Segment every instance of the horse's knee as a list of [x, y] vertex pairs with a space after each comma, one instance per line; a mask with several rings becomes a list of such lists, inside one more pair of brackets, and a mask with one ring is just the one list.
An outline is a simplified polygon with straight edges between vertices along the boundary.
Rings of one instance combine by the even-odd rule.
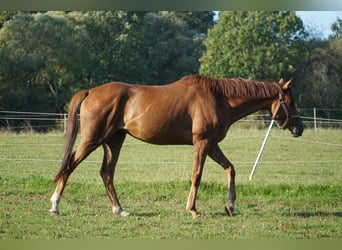
[[103, 179], [107, 176], [105, 175], [108, 175], [104, 169], [102, 167], [99, 173], [102, 179]]

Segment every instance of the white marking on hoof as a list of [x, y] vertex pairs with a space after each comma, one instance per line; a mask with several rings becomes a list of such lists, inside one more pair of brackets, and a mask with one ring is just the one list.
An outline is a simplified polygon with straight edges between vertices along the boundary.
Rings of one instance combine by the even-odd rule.
[[50, 197], [51, 202], [55, 202], [53, 201], [58, 202], [60, 201], [62, 196], [60, 195], [55, 191], [51, 197], [51, 199]]
[[114, 207], [113, 206], [112, 211], [114, 214], [118, 214], [123, 217], [125, 217], [129, 216], [129, 213], [125, 211], [125, 210], [120, 207]]
[[125, 217], [129, 216], [129, 212], [127, 212], [123, 210], [120, 212], [120, 216]]
[[50, 199], [50, 200], [52, 204], [52, 206], [50, 210], [49, 209], [50, 214], [59, 214], [58, 205], [61, 199], [61, 195], [60, 195], [56, 192], [54, 192], [54, 193]]

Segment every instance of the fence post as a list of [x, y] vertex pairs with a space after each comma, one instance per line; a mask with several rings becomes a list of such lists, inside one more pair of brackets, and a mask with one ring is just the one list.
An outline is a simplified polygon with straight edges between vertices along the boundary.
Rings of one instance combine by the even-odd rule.
[[316, 115], [316, 109], [314, 106], [314, 124], [315, 132], [317, 130], [317, 126]]
[[65, 134], [66, 133], [67, 121], [67, 115], [68, 114], [64, 113], [64, 129], [63, 133]]

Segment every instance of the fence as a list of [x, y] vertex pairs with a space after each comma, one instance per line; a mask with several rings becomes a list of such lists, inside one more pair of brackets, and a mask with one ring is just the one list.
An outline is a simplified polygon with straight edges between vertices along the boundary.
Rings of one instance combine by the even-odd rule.
[[46, 132], [47, 131], [56, 130], [65, 131], [66, 128], [67, 114], [63, 113], [49, 113], [29, 112], [7, 111], [0, 111], [0, 129], [8, 131], [42, 131]]
[[[5, 131], [25, 131], [29, 130], [42, 131], [58, 131], [63, 132], [66, 127], [67, 114], [49, 113], [25, 112], [0, 111], [0, 123]], [[51, 147], [56, 153], [55, 157], [48, 158], [44, 154], [32, 153], [32, 146], [37, 144], [29, 142], [23, 143], [15, 140], [3, 142], [0, 140], [0, 163], [3, 167], [3, 162], [61, 162], [60, 154], [64, 143], [47, 143], [39, 144], [40, 146]], [[340, 166], [342, 161], [340, 155], [336, 152], [334, 157], [322, 153], [317, 153], [313, 158], [307, 156], [303, 158], [301, 154], [284, 161], [275, 157], [275, 160], [263, 160], [262, 163], [271, 165], [282, 164], [289, 164], [302, 165], [306, 164], [315, 165], [328, 164], [331, 166]], [[273, 138], [277, 138], [283, 140], [293, 140], [304, 145], [310, 145], [307, 150], [308, 154], [312, 154], [313, 150], [313, 146], [318, 145], [322, 147], [323, 152], [326, 147], [333, 148], [335, 152], [341, 149], [342, 145], [340, 141], [319, 140], [302, 138], [298, 139], [294, 139], [291, 137], [285, 137], [272, 135]], [[142, 160], [131, 159], [121, 160], [121, 163], [135, 165], [159, 165], [182, 164], [187, 163], [191, 165], [191, 155], [190, 160], [184, 159], [177, 160], [173, 159], [160, 160], [160, 158], [153, 158]], [[270, 118], [269, 114], [254, 114], [237, 122], [236, 126], [255, 128], [262, 126], [266, 128], [269, 124]], [[321, 126], [328, 127], [337, 127], [342, 128], [342, 120], [313, 117], [303, 117], [305, 126], [314, 128], [314, 124], [316, 124], [316, 129]], [[247, 140], [255, 142], [257, 144], [262, 141], [263, 136], [255, 137], [253, 134], [252, 137], [248, 136], [238, 137], [230, 137], [230, 140]], [[247, 160], [234, 161], [235, 164], [252, 166], [254, 159], [253, 161]], [[92, 164], [96, 163], [101, 164], [101, 160], [90, 159], [83, 162], [86, 164]], [[16, 147], [15, 156], [11, 155], [7, 149]], [[23, 125], [11, 127], [13, 122], [19, 122]], [[146, 155], [146, 147], [143, 148], [140, 154]], [[142, 144], [142, 142], [136, 141], [129, 144]], [[134, 154], [139, 154], [138, 150], [134, 149]], [[328, 131], [339, 134], [341, 131]], [[25, 152], [30, 151], [29, 156]], [[255, 140], [255, 138], [260, 138], [260, 140]]]
[[[63, 132], [66, 128], [67, 114], [63, 113], [49, 113], [29, 112], [7, 111], [0, 111], [0, 130], [7, 131], [36, 131], [40, 132], [55, 131], [59, 131]], [[327, 118], [323, 117], [318, 117], [317, 112], [318, 109], [312, 108], [312, 116], [302, 116], [303, 122], [306, 128], [314, 128], [315, 130], [318, 128], [342, 128], [342, 120], [340, 119]], [[239, 126], [249, 128], [266, 128], [270, 122], [270, 115], [266, 113], [251, 114], [247, 117], [238, 121], [236, 126]], [[340, 112], [337, 114], [342, 114], [342, 110], [335, 109], [335, 111]], [[309, 109], [305, 109], [307, 114]], [[336, 115], [339, 117], [342, 115]]]
[[302, 119], [306, 121], [306, 125], [315, 129], [315, 130], [319, 127], [336, 127], [341, 128], [342, 109], [332, 108], [317, 108], [313, 107], [315, 108], [306, 108], [300, 109], [303, 113], [307, 115], [307, 116], [302, 116]]

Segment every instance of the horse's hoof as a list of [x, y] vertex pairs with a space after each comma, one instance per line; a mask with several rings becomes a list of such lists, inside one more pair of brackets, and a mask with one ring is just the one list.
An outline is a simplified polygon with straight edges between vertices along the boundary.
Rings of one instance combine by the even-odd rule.
[[197, 213], [198, 214], [194, 214], [192, 215], [193, 219], [197, 219], [201, 217], [201, 215]]
[[119, 216], [126, 217], [130, 215], [130, 213], [123, 210], [119, 213], [121, 215]]
[[123, 217], [125, 217], [129, 216], [129, 213], [125, 211], [122, 207], [113, 207], [112, 210], [113, 214], [117, 214]]
[[59, 211], [58, 210], [50, 209], [49, 212], [51, 215], [59, 215]]
[[234, 208], [226, 205], [224, 208], [226, 213], [227, 213], [228, 216], [233, 217], [233, 214]]
[[191, 214], [193, 218], [193, 219], [197, 219], [201, 217], [201, 216], [197, 211], [193, 210], [189, 210], [189, 211]]

